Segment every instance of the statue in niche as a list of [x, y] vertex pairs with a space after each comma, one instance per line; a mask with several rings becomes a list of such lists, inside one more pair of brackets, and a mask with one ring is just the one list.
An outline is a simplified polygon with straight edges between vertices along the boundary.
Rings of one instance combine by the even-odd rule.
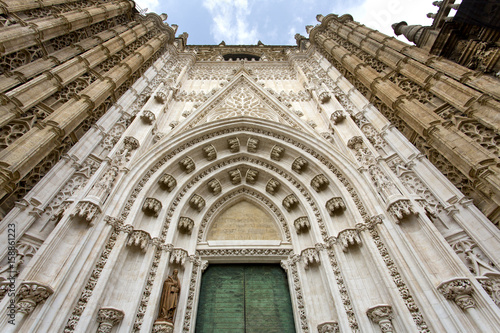
[[158, 317], [157, 322], [160, 321], [173, 323], [174, 317], [178, 302], [180, 290], [180, 282], [178, 278], [178, 270], [174, 268], [173, 274], [168, 276], [164, 283], [161, 298], [159, 313]]

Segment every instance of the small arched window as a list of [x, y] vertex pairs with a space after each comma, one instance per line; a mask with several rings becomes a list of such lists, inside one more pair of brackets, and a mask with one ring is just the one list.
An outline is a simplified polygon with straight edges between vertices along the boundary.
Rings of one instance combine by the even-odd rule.
[[260, 60], [260, 56], [258, 56], [251, 54], [244, 54], [241, 53], [237, 54], [227, 54], [223, 56], [224, 60], [228, 61], [229, 60], [235, 61], [239, 60], [256, 61]]

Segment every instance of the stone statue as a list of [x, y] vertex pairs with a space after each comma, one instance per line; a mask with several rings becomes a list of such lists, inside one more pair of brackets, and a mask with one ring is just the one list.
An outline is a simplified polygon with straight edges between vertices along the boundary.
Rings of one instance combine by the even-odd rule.
[[161, 298], [159, 313], [157, 321], [165, 321], [173, 323], [175, 312], [177, 307], [180, 290], [180, 283], [178, 277], [178, 270], [174, 268], [173, 275], [168, 276], [164, 283]]

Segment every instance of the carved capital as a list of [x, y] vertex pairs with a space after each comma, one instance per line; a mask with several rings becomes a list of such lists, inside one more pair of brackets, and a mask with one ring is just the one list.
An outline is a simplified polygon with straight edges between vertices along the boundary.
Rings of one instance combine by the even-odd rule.
[[174, 332], [173, 328], [173, 324], [169, 322], [155, 322], [152, 329], [152, 333], [172, 333]]
[[182, 266], [184, 265], [187, 258], [188, 258], [188, 254], [186, 250], [179, 248], [174, 248], [171, 253], [170, 256], [170, 263], [173, 264], [173, 263], [178, 264]]
[[337, 322], [324, 322], [326, 323], [322, 323], [317, 326], [318, 332], [319, 333], [340, 333], [340, 331], [339, 326]]
[[17, 292], [18, 300], [16, 306], [16, 310], [21, 313], [28, 315], [33, 311], [38, 304], [46, 300], [53, 292], [52, 288], [35, 282], [31, 282], [22, 282], [19, 287]]
[[337, 243], [341, 245], [344, 252], [347, 252], [349, 246], [359, 245], [360, 247], [362, 243], [361, 240], [359, 236], [359, 231], [358, 229], [350, 228], [352, 229], [347, 229], [343, 230], [338, 234], [337, 239]]
[[301, 253], [301, 257], [303, 261], [306, 270], [307, 269], [312, 265], [320, 263], [320, 259], [318, 251], [316, 248], [305, 248]]
[[150, 234], [145, 231], [141, 230], [133, 230], [129, 235], [127, 246], [136, 246], [140, 248], [143, 252], [146, 252], [148, 248], [149, 243], [151, 242], [151, 238]]
[[392, 325], [391, 319], [393, 318], [393, 314], [392, 309], [390, 305], [377, 305], [372, 307], [367, 310], [367, 316], [375, 323], [379, 325], [383, 333], [391, 333], [394, 329]]
[[387, 209], [390, 214], [395, 218], [398, 223], [401, 220], [405, 217], [417, 213], [412, 205], [410, 200], [406, 199], [401, 199], [389, 204], [389, 205]]
[[81, 201], [79, 202], [78, 202], [74, 210], [70, 215], [72, 217], [76, 216], [86, 220], [92, 227], [94, 219], [101, 213], [101, 209], [98, 204], [88, 201]]
[[438, 290], [442, 293], [445, 298], [456, 302], [456, 304], [464, 310], [475, 307], [475, 302], [472, 297], [473, 289], [470, 280], [465, 278], [456, 278], [451, 280], [443, 282], [438, 286]]
[[100, 333], [110, 333], [113, 326], [117, 325], [124, 317], [124, 312], [120, 310], [113, 308], [102, 308], [98, 310], [97, 322], [100, 322], [97, 332]]

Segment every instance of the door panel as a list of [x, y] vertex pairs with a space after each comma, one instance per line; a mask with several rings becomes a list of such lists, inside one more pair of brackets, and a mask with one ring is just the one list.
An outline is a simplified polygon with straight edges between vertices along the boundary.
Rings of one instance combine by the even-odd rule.
[[196, 326], [196, 333], [220, 332], [271, 333], [278, 333], [295, 332], [291, 303], [286, 274], [279, 265], [229, 264], [231, 265], [211, 265], [203, 275], [201, 287]]

